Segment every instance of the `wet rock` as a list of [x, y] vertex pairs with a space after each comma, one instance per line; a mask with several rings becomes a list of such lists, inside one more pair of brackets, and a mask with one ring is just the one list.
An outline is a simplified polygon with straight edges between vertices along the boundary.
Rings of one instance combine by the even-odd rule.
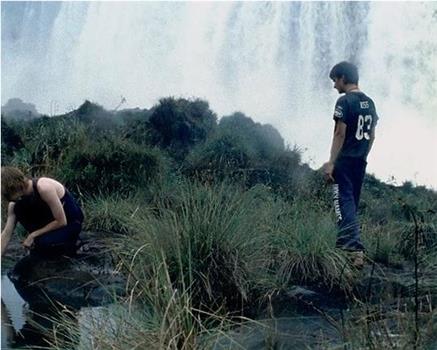
[[[114, 301], [115, 297], [123, 295], [125, 283], [123, 276], [114, 269], [105, 236], [101, 234], [87, 232], [82, 234], [82, 238], [85, 242], [76, 254], [72, 256], [49, 257], [43, 257], [32, 254], [24, 256], [8, 271], [8, 276], [14, 284], [17, 291], [30, 305], [47, 304], [47, 301], [56, 302], [76, 308], [84, 306], [92, 306], [103, 305]], [[15, 253], [15, 257], [19, 257], [18, 252], [23, 255], [23, 251], [13, 246], [9, 253]]]
[[218, 338], [213, 345], [213, 350], [232, 349], [248, 349], [252, 350], [273, 349], [325, 349], [341, 345], [341, 336], [336, 328], [325, 318], [321, 316], [309, 316], [297, 315], [294, 317], [285, 317], [248, 322]]
[[295, 286], [286, 293], [290, 296], [290, 297], [302, 299], [308, 299], [310, 302], [312, 298], [313, 299], [317, 298], [321, 295], [314, 291], [301, 286]]
[[[362, 271], [360, 276], [357, 280], [354, 293], [360, 299], [364, 301], [369, 301], [373, 303], [377, 303], [383, 300], [413, 297], [415, 294], [415, 281], [414, 268], [412, 264], [406, 264], [399, 268], [395, 268], [377, 265], [373, 266], [369, 265]], [[436, 273], [432, 271], [426, 271], [419, 270], [418, 281], [418, 296], [431, 295], [437, 295], [437, 282]]]

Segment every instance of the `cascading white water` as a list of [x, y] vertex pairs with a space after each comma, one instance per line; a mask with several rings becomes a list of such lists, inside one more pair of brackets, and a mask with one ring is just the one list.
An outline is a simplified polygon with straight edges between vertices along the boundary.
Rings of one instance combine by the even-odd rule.
[[2, 8], [2, 105], [11, 97], [21, 97], [24, 101], [35, 103], [40, 112], [52, 114], [75, 108], [87, 98], [109, 109], [114, 108], [124, 96], [127, 100], [125, 107], [151, 107], [162, 96], [200, 97], [209, 101], [212, 109], [221, 116], [240, 110], [257, 121], [274, 125], [291, 145], [296, 144], [305, 149], [304, 158], [314, 167], [319, 166], [328, 157], [333, 124], [331, 116], [337, 95], [328, 77], [330, 66], [344, 59], [356, 61], [360, 68], [362, 89], [374, 98], [381, 118], [375, 150], [369, 160], [369, 170], [385, 181], [393, 174], [400, 182], [407, 179], [437, 187], [437, 165], [428, 156], [437, 148], [435, 137], [437, 127], [432, 113], [435, 109], [437, 88], [436, 47], [437, 5], [432, 3], [292, 2], [144, 2], [89, 2], [64, 2], [60, 3], [10, 3]]
[[399, 180], [411, 179], [413, 183], [426, 184], [437, 190], [437, 164], [435, 156], [437, 149], [437, 3], [374, 3], [370, 10], [369, 16], [371, 20], [368, 32], [368, 43], [363, 55], [363, 66], [362, 73], [367, 91], [377, 99], [380, 114], [383, 119], [379, 128], [379, 138], [376, 150], [370, 159], [372, 170], [384, 179], [394, 176]]

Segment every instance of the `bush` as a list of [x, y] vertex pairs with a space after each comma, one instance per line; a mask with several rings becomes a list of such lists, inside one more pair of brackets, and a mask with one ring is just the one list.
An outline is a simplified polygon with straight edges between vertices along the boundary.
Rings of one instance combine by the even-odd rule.
[[158, 151], [139, 146], [128, 141], [117, 138], [105, 138], [96, 142], [90, 142], [77, 149], [71, 150], [67, 156], [65, 162], [60, 168], [58, 177], [62, 179], [69, 188], [77, 190], [86, 194], [106, 194], [115, 193], [125, 194], [131, 192], [135, 192], [141, 188], [147, 188], [149, 184], [160, 171], [160, 155]]
[[269, 158], [261, 158], [253, 151], [253, 147], [238, 136], [230, 132], [224, 132], [220, 130], [203, 144], [196, 146], [186, 158], [183, 164], [183, 172], [188, 176], [197, 178], [209, 183], [222, 181], [226, 179], [242, 184], [246, 188], [250, 188], [258, 184], [262, 184], [270, 187], [286, 197], [293, 197], [299, 189], [300, 184], [305, 181], [312, 171], [308, 167], [300, 166], [300, 152], [295, 149], [278, 150], [270, 154]]
[[54, 118], [42, 117], [16, 126], [17, 134], [22, 141], [23, 146], [15, 150], [12, 158], [9, 163], [14, 166], [18, 166], [23, 169], [27, 170], [26, 172], [34, 176], [44, 175], [47, 176], [55, 176], [67, 153], [83, 144], [87, 139], [87, 133], [85, 127], [79, 122], [73, 119]]
[[184, 163], [183, 170], [186, 175], [210, 182], [214, 181], [219, 182], [227, 178], [238, 181], [244, 180], [245, 169], [248, 169], [250, 165], [250, 160], [247, 149], [236, 136], [227, 134], [220, 134], [211, 138], [204, 143], [194, 148], [192, 152], [187, 157]]
[[171, 97], [161, 99], [158, 106], [154, 107], [153, 113], [150, 117], [149, 122], [151, 133], [151, 140], [152, 144], [169, 150], [176, 159], [183, 159], [191, 146], [197, 143], [204, 141], [216, 128], [216, 114], [210, 110], [208, 102], [197, 99], [193, 101], [183, 99], [175, 99]]
[[248, 151], [251, 158], [255, 160], [259, 160], [268, 159], [274, 157], [280, 152], [284, 151], [284, 141], [278, 131], [272, 126], [268, 124], [264, 125], [255, 122], [250, 118], [239, 112], [232, 115], [221, 118], [218, 129], [223, 134], [232, 135], [240, 140], [245, 146]]
[[1, 123], [1, 161], [2, 165], [8, 164], [11, 160], [13, 156], [14, 152], [20, 149], [24, 146], [20, 136], [18, 134], [15, 129], [6, 122], [2, 116]]
[[224, 117], [220, 120], [218, 131], [203, 144], [196, 146], [186, 159], [184, 166], [184, 171], [187, 175], [196, 177], [209, 181], [221, 181], [226, 177], [243, 184], [248, 188], [260, 184], [272, 187], [275, 191], [289, 196], [297, 190], [298, 183], [302, 177], [307, 175], [310, 171], [300, 165], [301, 157], [299, 150], [295, 149], [284, 148], [284, 142], [278, 131], [270, 125], [263, 125], [256, 123], [250, 118], [238, 112], [230, 116]]
[[133, 111], [124, 111], [118, 112], [118, 116], [125, 124], [123, 128], [124, 137], [138, 144], [142, 145], [147, 144], [151, 145], [151, 130], [149, 120], [152, 112], [149, 110], [140, 110], [135, 112]]
[[288, 149], [279, 151], [267, 158], [256, 161], [248, 173], [247, 180], [246, 179], [248, 187], [255, 185], [260, 183], [271, 187], [286, 198], [290, 199], [297, 195], [300, 183], [307, 179], [307, 175], [311, 172], [311, 169], [300, 166], [300, 155], [298, 150], [292, 150]]
[[107, 111], [101, 106], [86, 100], [77, 110], [73, 111], [62, 117], [57, 118], [65, 118], [74, 119], [92, 128], [94, 132], [107, 131], [113, 129], [118, 125], [116, 124], [121, 124], [121, 121], [116, 118], [112, 112]]

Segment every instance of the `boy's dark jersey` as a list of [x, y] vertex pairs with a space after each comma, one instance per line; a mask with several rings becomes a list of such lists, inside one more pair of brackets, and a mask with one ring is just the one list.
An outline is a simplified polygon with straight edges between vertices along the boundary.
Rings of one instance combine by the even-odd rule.
[[337, 159], [347, 157], [358, 158], [366, 161], [369, 148], [370, 137], [372, 130], [377, 125], [378, 117], [373, 100], [361, 92], [349, 92], [342, 96], [338, 99], [335, 106], [334, 119], [336, 122], [340, 120], [347, 125], [344, 143]]

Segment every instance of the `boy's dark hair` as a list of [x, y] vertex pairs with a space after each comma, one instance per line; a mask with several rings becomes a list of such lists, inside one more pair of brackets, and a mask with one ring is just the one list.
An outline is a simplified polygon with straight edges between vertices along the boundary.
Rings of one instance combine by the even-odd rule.
[[346, 84], [358, 84], [359, 77], [358, 72], [358, 68], [353, 64], [349, 62], [344, 61], [335, 65], [331, 70], [329, 76], [332, 80], [343, 77]]

